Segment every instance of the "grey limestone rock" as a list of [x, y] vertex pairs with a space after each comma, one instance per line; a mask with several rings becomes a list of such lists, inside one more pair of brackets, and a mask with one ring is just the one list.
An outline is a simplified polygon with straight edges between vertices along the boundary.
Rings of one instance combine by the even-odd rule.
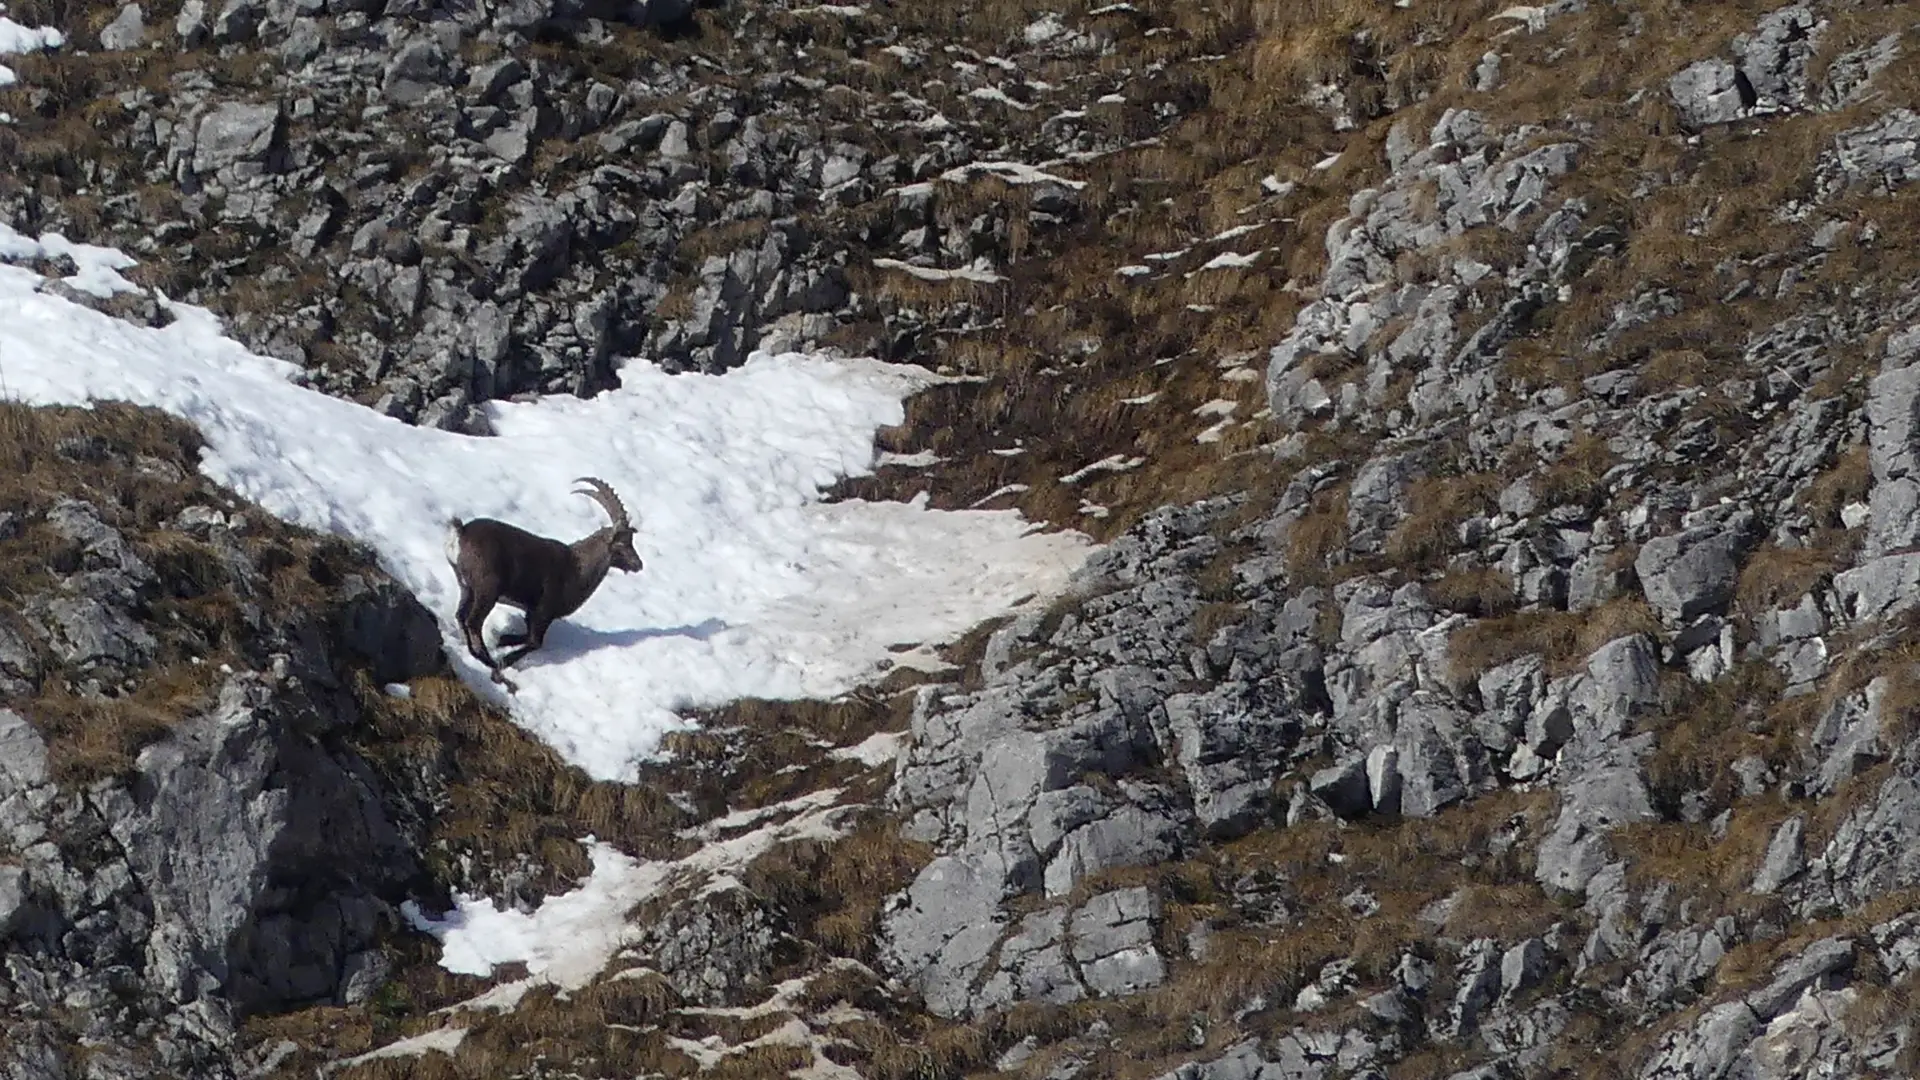
[[1746, 78], [1733, 63], [1723, 60], [1716, 59], [1697, 62], [1670, 77], [1667, 89], [1683, 120], [1696, 127], [1728, 122], [1739, 117], [1748, 106], [1745, 99], [1751, 90], [1743, 92], [1740, 83]]
[[1154, 926], [1160, 915], [1159, 898], [1148, 888], [1136, 887], [1100, 894], [1081, 907], [1073, 916], [1071, 953], [1088, 987], [1101, 996], [1120, 996], [1158, 985], [1166, 977], [1166, 967], [1153, 943]]
[[1049, 897], [1065, 896], [1084, 878], [1105, 869], [1152, 864], [1173, 858], [1179, 849], [1178, 826], [1170, 817], [1128, 802], [1107, 815], [1073, 830], [1063, 838], [1058, 853], [1047, 865], [1044, 876], [1044, 890]]
[[0, 941], [9, 938], [24, 920], [28, 903], [26, 874], [23, 867], [0, 862]]
[[1684, 122], [1695, 128], [1729, 122], [1755, 109], [1766, 111], [1801, 108], [1810, 104], [1809, 64], [1816, 53], [1825, 25], [1806, 4], [1793, 4], [1763, 15], [1752, 32], [1737, 36], [1733, 44], [1734, 60], [1714, 59], [1699, 61], [1670, 77], [1667, 89]]
[[427, 38], [414, 40], [401, 47], [387, 67], [382, 82], [382, 92], [389, 101], [402, 106], [418, 105], [427, 100], [432, 92], [449, 84], [453, 77], [453, 66], [445, 51], [437, 41]]
[[1638, 748], [1645, 746], [1645, 737], [1636, 737], [1582, 761], [1575, 774], [1561, 785], [1561, 808], [1553, 830], [1540, 842], [1536, 875], [1542, 886], [1582, 894], [1608, 861], [1605, 833], [1621, 825], [1658, 819], [1635, 756]]
[[1326, 804], [1327, 808], [1340, 817], [1353, 818], [1364, 815], [1374, 807], [1368, 781], [1366, 755], [1350, 757], [1344, 763], [1326, 767], [1314, 773], [1310, 782], [1310, 791]]
[[257, 0], [224, 0], [212, 22], [212, 37], [215, 44], [243, 44], [251, 42], [267, 16], [266, 5]]
[[1233, 836], [1255, 826], [1271, 806], [1273, 781], [1298, 736], [1298, 718], [1267, 706], [1243, 687], [1224, 686], [1206, 694], [1175, 694], [1163, 703], [1178, 761], [1193, 797], [1194, 810], [1202, 827], [1214, 836]]
[[1873, 477], [1869, 506], [1869, 526], [1862, 553], [1870, 558], [1920, 544], [1920, 365], [1907, 365], [1882, 371], [1870, 382], [1866, 411], [1869, 435], [1868, 458]]
[[1881, 783], [1869, 801], [1845, 817], [1824, 849], [1810, 860], [1803, 906], [1806, 910], [1849, 909], [1894, 890], [1920, 885], [1920, 847], [1904, 841], [1920, 828], [1920, 780], [1915, 780], [1913, 764], [1903, 761], [1900, 770]]
[[108, 51], [120, 51], [136, 48], [143, 44], [146, 30], [142, 8], [138, 3], [130, 3], [123, 7], [113, 20], [100, 30], [99, 38], [101, 49]]
[[1794, 1074], [1763, 1074], [1753, 1069], [1754, 1056], [1767, 1053], [1756, 1041], [1773, 1030], [1769, 1023], [1787, 1013], [1805, 992], [1829, 990], [1854, 963], [1855, 945], [1847, 938], [1828, 938], [1814, 943], [1796, 957], [1778, 966], [1771, 983], [1740, 998], [1711, 1007], [1696, 1023], [1666, 1036], [1638, 1075], [1644, 1080], [1688, 1080], [1692, 1078]]
[[1920, 114], [1909, 108], [1894, 108], [1875, 121], [1837, 136], [1833, 147], [1823, 158], [1817, 169], [1817, 183], [1823, 198], [1830, 199], [1849, 189], [1886, 191], [1907, 183], [1920, 175]]
[[1455, 975], [1455, 992], [1448, 1013], [1446, 1034], [1456, 1039], [1471, 1035], [1477, 1030], [1482, 1016], [1498, 997], [1502, 988], [1503, 966], [1502, 953], [1494, 939], [1481, 938], [1470, 943], [1465, 950]]
[[649, 921], [638, 943], [653, 964], [685, 999], [712, 1007], [745, 999], [765, 982], [780, 936], [765, 905], [742, 889], [730, 888], [702, 897], [698, 903], [669, 904], [658, 918]]
[[[223, 689], [219, 705], [140, 753], [134, 785], [99, 795], [107, 826], [148, 895], [155, 921], [147, 947], [148, 975], [176, 1001], [190, 1001], [216, 988], [241, 1011], [337, 997], [344, 958], [373, 944], [384, 904], [363, 890], [406, 879], [414, 863], [379, 807], [349, 767], [293, 734], [264, 685], [238, 678]], [[304, 873], [313, 887], [289, 890], [277, 884]], [[344, 873], [360, 881], [349, 889], [325, 885]]]
[[107, 664], [119, 668], [134, 668], [152, 661], [159, 645], [150, 632], [121, 605], [91, 595], [58, 595], [45, 598], [30, 607], [27, 615], [41, 626], [49, 650], [61, 664], [80, 670]]
[[372, 680], [381, 684], [404, 682], [439, 671], [444, 661], [439, 626], [432, 614], [404, 589], [390, 580], [370, 583], [358, 578], [342, 583], [343, 601], [338, 637], [345, 649], [369, 663]]
[[46, 784], [49, 779], [47, 749], [44, 739], [25, 718], [10, 710], [0, 710], [0, 802], [5, 802]]
[[1841, 784], [1890, 756], [1890, 749], [1883, 731], [1882, 703], [1889, 684], [1883, 675], [1876, 678], [1860, 691], [1844, 696], [1823, 711], [1809, 738], [1809, 755], [1812, 765], [1805, 787], [1809, 795], [1819, 798], [1832, 794]]
[[1538, 985], [1546, 975], [1549, 955], [1545, 942], [1536, 937], [1528, 938], [1506, 950], [1501, 956], [1501, 992], [1508, 997], [1525, 992]]
[[1052, 1004], [1067, 1004], [1085, 999], [1086, 991], [1062, 943], [1067, 917], [1066, 909], [1057, 908], [1028, 915], [1001, 944], [998, 956], [999, 971], [985, 982], [974, 1001], [974, 1008], [1000, 1007], [1018, 999]]
[[205, 176], [227, 169], [250, 168], [258, 172], [272, 165], [275, 153], [283, 148], [283, 116], [279, 105], [227, 102], [216, 106], [201, 118], [196, 130], [192, 161], [193, 172]]
[[1781, 824], [1775, 832], [1768, 846], [1763, 863], [1750, 885], [1751, 891], [1764, 895], [1776, 892], [1805, 868], [1806, 862], [1803, 847], [1806, 820], [1804, 815], [1795, 815]]
[[30, 693], [38, 687], [41, 676], [40, 659], [27, 637], [9, 621], [0, 619], [0, 695], [20, 695]]
[[1371, 459], [1357, 471], [1349, 492], [1347, 519], [1350, 549], [1365, 552], [1380, 551], [1388, 534], [1405, 514], [1407, 486], [1423, 472], [1418, 460], [1408, 454]]
[[1856, 101], [1870, 89], [1873, 79], [1895, 61], [1902, 53], [1899, 33], [1889, 33], [1871, 44], [1839, 55], [1828, 66], [1821, 104], [1829, 108], [1837, 108]]
[[1852, 568], [1835, 575], [1833, 585], [1839, 604], [1839, 614], [1851, 622], [1868, 623], [1890, 619], [1911, 610], [1920, 600], [1920, 552], [1900, 552], [1869, 559]]
[[184, 0], [175, 21], [175, 30], [185, 48], [196, 48], [205, 43], [210, 33], [205, 0]]
[[937, 1015], [959, 1016], [968, 1010], [971, 986], [986, 964], [1007, 920], [1000, 907], [1010, 888], [1007, 861], [996, 852], [972, 850], [935, 858], [883, 916], [880, 953], [886, 966], [903, 973]]
[[1750, 542], [1751, 517], [1750, 513], [1724, 525], [1700, 525], [1672, 535], [1656, 537], [1644, 544], [1634, 563], [1649, 603], [1670, 623], [1688, 622], [1700, 615], [1722, 613], [1730, 603], [1739, 568], [1739, 561]]

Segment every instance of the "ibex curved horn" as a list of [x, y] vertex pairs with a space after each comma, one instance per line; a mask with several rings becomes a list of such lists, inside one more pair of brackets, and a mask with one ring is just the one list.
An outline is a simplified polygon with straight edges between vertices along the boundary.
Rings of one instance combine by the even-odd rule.
[[609, 514], [615, 528], [629, 528], [631, 524], [627, 511], [612, 488], [603, 481], [592, 477], [576, 478], [576, 483], [586, 484], [594, 490], [587, 491], [578, 491], [574, 493], [588, 496], [596, 501]]

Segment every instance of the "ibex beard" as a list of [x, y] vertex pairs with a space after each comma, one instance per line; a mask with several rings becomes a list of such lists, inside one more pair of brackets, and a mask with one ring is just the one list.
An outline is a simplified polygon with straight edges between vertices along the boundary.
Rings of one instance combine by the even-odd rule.
[[[452, 519], [447, 553], [461, 591], [456, 616], [469, 652], [489, 669], [493, 681], [516, 693], [518, 688], [503, 671], [542, 645], [551, 623], [578, 610], [595, 592], [611, 569], [638, 573], [644, 566], [633, 546], [635, 532], [625, 508], [610, 486], [597, 478], [585, 477], [576, 480], [590, 489], [574, 492], [594, 499], [608, 514], [611, 524], [571, 544], [538, 535], [494, 518]], [[525, 614], [525, 633], [501, 635], [497, 644], [513, 649], [497, 661], [486, 644], [482, 628], [496, 604], [516, 608]]]

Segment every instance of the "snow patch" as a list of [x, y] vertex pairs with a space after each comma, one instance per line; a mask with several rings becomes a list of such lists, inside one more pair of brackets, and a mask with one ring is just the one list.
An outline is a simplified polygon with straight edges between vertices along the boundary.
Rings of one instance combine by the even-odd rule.
[[441, 917], [429, 916], [411, 899], [401, 909], [411, 925], [441, 941], [441, 966], [450, 972], [486, 977], [500, 964], [524, 963], [531, 978], [569, 991], [592, 981], [621, 948], [636, 941], [640, 931], [625, 920], [629, 909], [676, 886], [705, 879], [700, 894], [710, 895], [736, 883], [732, 875], [777, 844], [797, 840], [838, 838], [835, 821], [855, 805], [818, 805], [820, 793], [766, 810], [804, 808], [804, 812], [733, 838], [711, 842], [683, 859], [667, 861], [637, 860], [590, 836], [582, 840], [593, 866], [589, 877], [571, 892], [548, 898], [533, 912], [502, 909], [489, 899], [457, 892], [453, 909]]
[[892, 258], [874, 258], [871, 264], [877, 268], [901, 271], [919, 279], [929, 281], [942, 281], [963, 280], [981, 283], [995, 283], [1004, 280], [1002, 276], [990, 270], [973, 267], [966, 267], [954, 269], [944, 269], [919, 266]]
[[1203, 272], [1226, 269], [1243, 269], [1253, 266], [1269, 249], [1262, 249], [1251, 253], [1226, 252], [1218, 254], [1201, 266], [1183, 276], [1189, 278]]
[[[441, 621], [448, 656], [476, 691], [508, 709], [514, 721], [598, 779], [626, 779], [666, 732], [690, 726], [681, 713], [744, 698], [832, 698], [900, 664], [899, 645], [931, 649], [1031, 598], [1052, 596], [1091, 549], [1081, 533], [1039, 532], [1015, 511], [933, 511], [924, 496], [911, 503], [822, 502], [822, 492], [841, 478], [871, 473], [874, 430], [905, 421], [904, 398], [940, 379], [917, 367], [793, 354], [757, 354], [728, 375], [670, 375], [639, 361], [620, 368], [620, 386], [588, 401], [566, 396], [486, 407], [495, 437], [480, 438], [409, 426], [355, 404], [294, 385], [295, 366], [251, 353], [225, 336], [211, 311], [162, 299], [176, 320], [162, 330], [134, 325], [39, 291], [43, 278], [23, 268], [0, 265], [0, 381], [18, 400], [43, 405], [119, 400], [157, 408], [194, 423], [207, 441], [200, 468], [210, 478], [288, 522], [357, 539]], [[576, 476], [601, 476], [620, 493], [637, 523], [645, 571], [615, 574], [515, 672], [520, 691], [509, 697], [463, 649], [451, 618], [458, 589], [442, 550], [448, 518], [497, 517], [552, 537], [578, 538], [605, 523], [598, 506], [572, 493]], [[29, 241], [8, 230], [0, 238], [10, 252], [64, 251], [105, 289], [131, 259], [53, 238]]]
[[1007, 161], [973, 162], [941, 173], [940, 179], [948, 182], [959, 183], [969, 182], [976, 173], [986, 173], [1014, 186], [1041, 183], [1054, 183], [1076, 190], [1084, 188], [1087, 182], [1068, 179], [1027, 164]]
[[1122, 472], [1129, 471], [1142, 465], [1146, 459], [1139, 456], [1129, 457], [1123, 454], [1115, 454], [1091, 463], [1059, 478], [1062, 483], [1073, 484], [1097, 472]]
[[893, 452], [883, 452], [877, 460], [876, 467], [897, 466], [907, 468], [927, 468], [947, 460], [928, 449], [908, 454]]
[[881, 732], [870, 736], [858, 744], [834, 749], [827, 755], [834, 760], [852, 760], [869, 767], [877, 767], [892, 762], [899, 756], [906, 742], [907, 732]]
[[446, 1027], [393, 1042], [357, 1056], [329, 1063], [321, 1068], [322, 1075], [353, 1068], [373, 1061], [422, 1056], [430, 1052], [452, 1055], [464, 1041], [467, 1031], [465, 1027]]
[[[50, 27], [27, 27], [0, 14], [0, 56], [56, 49], [65, 43], [64, 35], [57, 29]], [[0, 87], [12, 85], [17, 81], [16, 72], [0, 63]], [[0, 6], [0, 11], [5, 11], [4, 6]]]
[[0, 262], [28, 263], [65, 256], [77, 266], [77, 272], [61, 279], [76, 289], [101, 298], [107, 298], [118, 292], [140, 291], [140, 287], [122, 276], [118, 271], [137, 265], [136, 261], [116, 249], [69, 241], [61, 234], [47, 234], [37, 239], [26, 237], [0, 221]]
[[1067, 32], [1067, 28], [1056, 13], [1048, 12], [1024, 28], [1022, 35], [1027, 44], [1035, 46], [1042, 45], [1059, 37]]
[[1032, 111], [1035, 106], [1024, 103], [1013, 98], [997, 87], [978, 87], [966, 95], [976, 100], [995, 102], [1006, 105], [1022, 112]]

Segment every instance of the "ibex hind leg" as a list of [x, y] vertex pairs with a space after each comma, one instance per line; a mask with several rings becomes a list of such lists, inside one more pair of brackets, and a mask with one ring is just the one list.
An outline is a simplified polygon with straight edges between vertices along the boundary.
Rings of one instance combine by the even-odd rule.
[[476, 595], [463, 584], [457, 610], [457, 620], [461, 628], [463, 638], [470, 654], [491, 670], [497, 670], [500, 666], [488, 648], [485, 640], [484, 623], [497, 601], [493, 597]]

